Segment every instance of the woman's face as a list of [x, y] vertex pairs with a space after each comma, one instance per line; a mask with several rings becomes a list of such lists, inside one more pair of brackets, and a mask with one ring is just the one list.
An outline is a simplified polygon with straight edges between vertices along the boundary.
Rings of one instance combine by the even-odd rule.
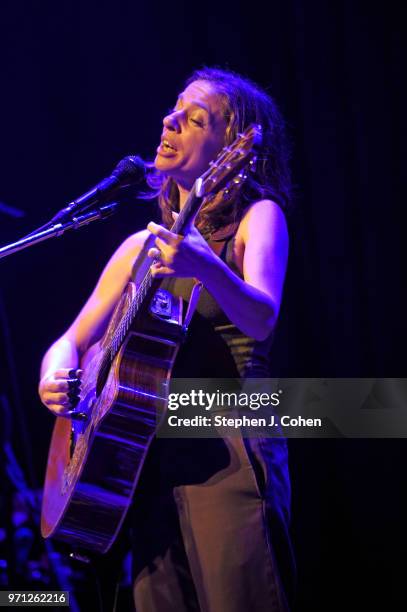
[[208, 168], [209, 162], [215, 158], [220, 150], [225, 145], [226, 122], [220, 97], [209, 82], [197, 80], [191, 83], [179, 96], [174, 110], [164, 118], [163, 123], [164, 127], [154, 164], [156, 168], [174, 179], [176, 183], [185, 189], [190, 189], [196, 179]]

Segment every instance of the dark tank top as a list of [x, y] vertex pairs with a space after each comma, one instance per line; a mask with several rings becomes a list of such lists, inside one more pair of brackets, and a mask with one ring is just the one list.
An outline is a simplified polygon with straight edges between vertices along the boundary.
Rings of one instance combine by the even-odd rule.
[[[258, 341], [239, 330], [228, 318], [209, 292], [203, 287], [194, 314], [190, 323], [187, 336], [178, 353], [173, 372], [173, 377], [194, 378], [225, 378], [246, 377], [266, 378], [270, 377], [269, 364], [269, 356], [272, 339], [272, 332], [264, 341]], [[230, 268], [242, 279], [242, 274], [234, 262], [233, 253], [234, 238], [237, 228], [236, 224], [225, 231], [217, 233], [209, 243]], [[185, 314], [195, 280], [188, 278], [166, 278], [160, 286], [176, 296], [182, 296], [184, 303]]]

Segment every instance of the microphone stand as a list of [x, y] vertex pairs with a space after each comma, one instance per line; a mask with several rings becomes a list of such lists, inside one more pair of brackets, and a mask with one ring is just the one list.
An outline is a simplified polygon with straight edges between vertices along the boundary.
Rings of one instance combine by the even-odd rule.
[[[9, 575], [13, 583], [16, 576], [16, 556], [12, 545], [13, 535], [12, 512], [12, 497], [13, 489], [11, 480], [13, 476], [17, 479], [16, 489], [23, 493], [25, 499], [29, 501], [31, 517], [36, 527], [38, 527], [38, 521], [39, 510], [34, 503], [31, 492], [23, 477], [22, 472], [15, 460], [7, 434], [7, 425], [4, 429], [4, 440], [0, 440], [0, 468], [4, 469], [0, 483], [4, 485], [5, 493], [4, 503], [10, 505], [6, 510], [6, 547], [10, 564]], [[0, 259], [53, 237], [59, 237], [69, 230], [76, 229], [93, 222], [107, 218], [116, 212], [119, 205], [116, 201], [85, 213], [72, 215], [68, 219], [68, 212], [56, 223], [52, 220], [30, 234], [15, 242], [0, 248]], [[59, 555], [55, 553], [52, 543], [45, 540], [45, 548], [51, 567], [59, 588], [70, 591], [70, 607], [73, 612], [79, 612], [79, 607], [70, 583], [65, 574], [65, 569], [59, 559]], [[6, 397], [0, 393], [0, 408], [7, 407]]]
[[46, 229], [40, 229], [21, 239], [15, 242], [0, 248], [0, 259], [7, 256], [50, 238], [62, 236], [68, 230], [77, 229], [94, 221], [105, 219], [115, 213], [119, 205], [116, 201], [107, 205], [98, 208], [84, 214], [74, 216], [65, 221], [62, 221], [52, 225]]

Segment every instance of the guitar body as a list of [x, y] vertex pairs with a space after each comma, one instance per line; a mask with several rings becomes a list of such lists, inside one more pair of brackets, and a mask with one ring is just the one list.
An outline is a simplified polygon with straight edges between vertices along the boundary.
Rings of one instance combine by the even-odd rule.
[[135, 284], [129, 283], [113, 315], [102, 341], [90, 348], [81, 361], [83, 372], [80, 401], [75, 411], [87, 415], [85, 420], [57, 417], [50, 446], [43, 499], [41, 530], [44, 537], [54, 536], [80, 549], [103, 553], [109, 549], [119, 530], [131, 502], [152, 439], [165, 414], [171, 370], [182, 338], [181, 314], [181, 300], [173, 298], [170, 312], [165, 319], [150, 311], [136, 319], [111, 364], [107, 374], [103, 374], [102, 357], [119, 323], [123, 318], [135, 294]]

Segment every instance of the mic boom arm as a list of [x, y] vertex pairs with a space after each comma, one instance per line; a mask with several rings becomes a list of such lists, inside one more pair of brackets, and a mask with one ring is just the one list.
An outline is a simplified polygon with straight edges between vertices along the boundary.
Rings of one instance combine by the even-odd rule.
[[62, 236], [66, 230], [77, 229], [94, 221], [102, 220], [115, 213], [119, 204], [115, 202], [78, 216], [73, 217], [66, 221], [56, 223], [46, 229], [39, 230], [15, 242], [0, 248], [0, 259], [7, 256], [50, 238]]

